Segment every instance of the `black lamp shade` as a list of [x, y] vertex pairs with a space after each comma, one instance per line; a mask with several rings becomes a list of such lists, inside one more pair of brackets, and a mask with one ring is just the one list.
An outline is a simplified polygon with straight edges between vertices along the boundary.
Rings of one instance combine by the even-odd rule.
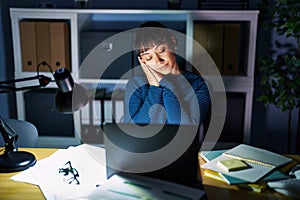
[[60, 68], [55, 71], [54, 76], [56, 83], [60, 91], [64, 93], [71, 92], [73, 89], [74, 85], [74, 81], [71, 75], [70, 71], [65, 68]]
[[59, 68], [61, 69], [57, 69], [54, 75], [55, 80], [58, 87], [58, 90], [56, 94], [55, 101], [56, 106], [57, 110], [61, 112], [66, 114], [70, 114], [76, 111], [77, 111], [86, 105], [89, 100], [89, 98], [87, 92], [84, 87], [74, 82], [70, 72], [65, 68]]
[[73, 89], [72, 87], [72, 91], [68, 92], [65, 93], [59, 90], [57, 91], [55, 99], [55, 102], [57, 110], [61, 112], [66, 114], [70, 114], [74, 112], [79, 110], [86, 105], [89, 100], [89, 98], [85, 89], [86, 88], [84, 88], [78, 84], [75, 83]]

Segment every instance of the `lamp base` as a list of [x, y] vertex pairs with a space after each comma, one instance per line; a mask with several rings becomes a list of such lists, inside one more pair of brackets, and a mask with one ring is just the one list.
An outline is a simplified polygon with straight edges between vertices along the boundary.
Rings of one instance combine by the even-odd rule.
[[20, 151], [16, 151], [18, 152], [11, 152], [9, 158], [8, 156], [3, 154], [1, 155], [0, 156], [0, 172], [15, 172], [24, 170], [36, 164], [36, 159], [34, 155], [28, 152]]

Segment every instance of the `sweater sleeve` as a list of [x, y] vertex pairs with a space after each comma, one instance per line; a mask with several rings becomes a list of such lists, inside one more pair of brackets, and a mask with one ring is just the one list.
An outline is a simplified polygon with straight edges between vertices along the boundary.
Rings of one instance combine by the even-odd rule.
[[210, 103], [210, 99], [208, 89], [202, 77], [194, 75], [187, 73], [187, 76], [179, 75], [169, 75], [165, 76], [161, 82], [161, 84], [163, 87], [163, 99], [166, 111], [167, 118], [167, 122], [173, 124], [198, 124], [202, 122], [206, 116], [209, 109]]

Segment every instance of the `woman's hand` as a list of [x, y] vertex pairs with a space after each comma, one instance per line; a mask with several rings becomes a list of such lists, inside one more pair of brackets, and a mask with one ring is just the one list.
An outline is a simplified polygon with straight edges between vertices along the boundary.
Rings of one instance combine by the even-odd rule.
[[154, 70], [148, 65], [144, 62], [143, 61], [141, 57], [138, 57], [138, 59], [147, 78], [150, 85], [157, 86], [161, 85], [159, 83], [163, 77], [164, 76], [160, 73]]

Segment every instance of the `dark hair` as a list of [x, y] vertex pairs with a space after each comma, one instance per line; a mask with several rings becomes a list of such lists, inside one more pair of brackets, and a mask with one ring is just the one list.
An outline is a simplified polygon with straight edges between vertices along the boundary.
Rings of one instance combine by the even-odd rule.
[[133, 47], [137, 54], [138, 55], [143, 52], [153, 47], [159, 43], [164, 42], [169, 45], [172, 45], [172, 39], [171, 39], [173, 35], [162, 23], [155, 21], [147, 21], [140, 25], [138, 29], [137, 30], [135, 40]]

